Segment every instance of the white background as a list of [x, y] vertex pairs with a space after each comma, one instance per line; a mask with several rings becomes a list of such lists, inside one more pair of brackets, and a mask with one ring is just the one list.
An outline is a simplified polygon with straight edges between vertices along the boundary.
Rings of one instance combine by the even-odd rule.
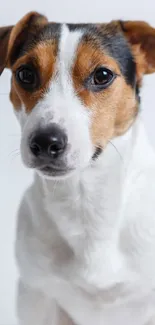
[[[16, 211], [22, 194], [24, 190], [31, 181], [33, 174], [22, 166], [19, 154], [20, 131], [17, 123], [8, 97], [10, 85], [10, 73], [6, 70], [0, 79], [0, 325], [12, 325], [16, 324], [15, 317], [15, 293], [17, 274], [14, 258], [14, 243], [16, 223]], [[140, 0], [132, 0], [128, 1], [120, 0], [57, 0], [28, 0], [24, 1], [18, 0], [0, 0], [0, 25], [10, 25], [15, 23], [26, 13], [31, 10], [36, 10], [41, 12], [48, 16], [51, 21], [80, 22], [104, 22], [113, 19], [132, 19], [145, 20], [151, 23], [155, 28], [155, 0], [148, 0], [143, 2]], [[154, 102], [155, 98], [155, 75], [145, 77], [142, 95], [142, 107], [144, 110], [144, 118], [150, 139], [155, 147], [155, 106]]]

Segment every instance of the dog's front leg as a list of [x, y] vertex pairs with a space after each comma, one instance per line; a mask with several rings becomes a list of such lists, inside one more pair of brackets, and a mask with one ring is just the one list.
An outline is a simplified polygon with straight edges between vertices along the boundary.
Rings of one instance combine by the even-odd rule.
[[17, 311], [19, 323], [19, 325], [76, 325], [60, 307], [59, 309], [59, 307], [55, 301], [51, 299], [46, 296], [41, 292], [33, 289], [34, 288], [29, 287], [23, 283], [24, 282], [19, 281], [18, 292]]

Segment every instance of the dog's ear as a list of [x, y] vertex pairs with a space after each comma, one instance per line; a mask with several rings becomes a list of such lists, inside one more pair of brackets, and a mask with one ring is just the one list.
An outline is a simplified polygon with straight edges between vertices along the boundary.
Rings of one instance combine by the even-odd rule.
[[13, 27], [14, 26], [9, 26], [5, 27], [1, 27], [0, 30], [0, 76], [1, 74], [4, 69], [6, 65], [7, 59], [8, 45], [11, 32], [11, 31]]
[[5, 67], [10, 67], [14, 62], [18, 56], [23, 47], [26, 40], [31, 38], [35, 35], [36, 35], [40, 28], [48, 22], [46, 17], [36, 12], [30, 12], [21, 19], [15, 26], [11, 26], [5, 27], [0, 28], [0, 74], [1, 74]]
[[121, 29], [128, 41], [131, 47], [135, 60], [137, 67], [138, 80], [139, 79], [141, 79], [144, 74], [147, 74], [155, 72], [155, 29], [148, 24], [148, 23], [141, 21], [119, 21]]

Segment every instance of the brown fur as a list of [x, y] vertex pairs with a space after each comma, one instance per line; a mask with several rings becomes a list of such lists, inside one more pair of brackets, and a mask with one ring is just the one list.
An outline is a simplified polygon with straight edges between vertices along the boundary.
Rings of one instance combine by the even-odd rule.
[[8, 61], [7, 63], [8, 67], [11, 67], [12, 63], [12, 59], [13, 60], [17, 59], [14, 57], [16, 53], [16, 48], [20, 47], [25, 41], [27, 37], [34, 34], [34, 35], [46, 24], [47, 24], [47, 18], [35, 12], [31, 12], [22, 18], [15, 26], [12, 30], [9, 41], [8, 46]]
[[22, 105], [22, 101], [19, 96], [16, 90], [16, 88], [15, 83], [13, 78], [11, 84], [10, 99], [11, 101], [15, 110], [18, 111], [20, 110]]
[[24, 103], [27, 112], [30, 112], [37, 103], [40, 100], [47, 89], [50, 81], [54, 73], [54, 69], [55, 65], [57, 50], [57, 45], [55, 41], [45, 41], [47, 42], [42, 42], [38, 44], [26, 55], [17, 60], [15, 64], [12, 68], [13, 72], [14, 72], [23, 64], [30, 62], [34, 62], [36, 69], [39, 74], [40, 78], [40, 88], [33, 92], [29, 92], [23, 89], [18, 83], [15, 78], [14, 74], [13, 74], [11, 94], [10, 98], [13, 103], [14, 107], [18, 110], [20, 106], [20, 102]]
[[151, 73], [155, 72], [155, 29], [145, 22], [141, 21], [128, 21], [124, 22], [121, 22], [121, 28], [125, 36], [128, 40], [136, 60], [137, 65], [139, 65], [138, 69], [140, 74], [142, 75]]
[[[74, 65], [73, 70], [73, 78], [74, 86], [78, 95], [85, 106], [89, 108], [92, 112], [92, 125], [91, 129], [92, 133], [92, 137], [94, 144], [104, 146], [107, 142], [110, 139], [114, 136], [119, 135], [125, 132], [131, 124], [136, 116], [138, 107], [134, 91], [131, 87], [127, 85], [125, 80], [121, 73], [118, 65], [116, 61], [107, 54], [96, 48], [94, 49], [92, 44], [83, 43], [79, 47], [77, 53], [77, 58]], [[107, 67], [116, 73], [117, 77], [109, 88], [99, 92], [92, 92], [87, 89], [83, 86], [85, 80], [93, 71], [96, 66], [103, 66]]]
[[14, 26], [9, 26], [0, 28], [0, 47], [1, 51], [0, 60], [0, 75], [6, 66], [7, 67], [11, 68], [11, 60], [13, 55], [14, 55], [16, 48], [21, 46], [25, 41], [27, 37], [31, 34], [32, 35], [38, 31], [48, 22], [46, 17], [43, 16], [36, 12], [31, 12], [26, 15]]
[[0, 28], [0, 76], [6, 66], [7, 62], [8, 48], [8, 43], [10, 38], [10, 34], [13, 27], [14, 26], [7, 26], [9, 27], [4, 27]]

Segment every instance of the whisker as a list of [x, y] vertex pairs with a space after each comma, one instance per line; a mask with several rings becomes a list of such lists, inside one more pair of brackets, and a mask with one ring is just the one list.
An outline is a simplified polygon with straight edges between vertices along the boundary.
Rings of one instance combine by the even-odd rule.
[[53, 189], [52, 193], [53, 191], [53, 196], [54, 196], [56, 189], [58, 181], [59, 180], [55, 180], [54, 183]]
[[10, 165], [14, 162], [17, 157], [20, 157], [20, 152], [14, 152], [9, 162], [9, 166]]
[[123, 163], [123, 157], [122, 156], [115, 145], [109, 140], [109, 142], [113, 147], [115, 149], [121, 160]]
[[15, 149], [11, 151], [8, 155], [8, 157], [13, 156], [13, 155], [18, 153], [19, 154], [20, 154], [20, 150], [19, 149]]

